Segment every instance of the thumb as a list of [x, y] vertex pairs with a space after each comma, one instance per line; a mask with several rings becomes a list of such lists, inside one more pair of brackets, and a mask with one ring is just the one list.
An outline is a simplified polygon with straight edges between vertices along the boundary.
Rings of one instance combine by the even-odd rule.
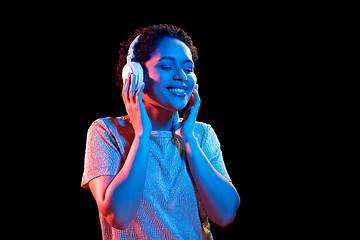
[[181, 124], [181, 122], [179, 122], [179, 113], [176, 111], [174, 114], [173, 118], [172, 127], [173, 132], [174, 132], [178, 129], [180, 128]]
[[174, 126], [175, 125], [179, 122], [179, 114], [177, 111], [174, 113], [172, 125]]

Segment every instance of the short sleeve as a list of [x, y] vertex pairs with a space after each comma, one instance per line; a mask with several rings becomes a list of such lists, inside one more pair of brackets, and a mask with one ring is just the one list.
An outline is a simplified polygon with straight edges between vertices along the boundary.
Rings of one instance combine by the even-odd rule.
[[109, 175], [116, 175], [119, 169], [120, 162], [121, 156], [120, 152], [116, 143], [116, 139], [108, 128], [101, 119], [97, 119], [99, 120], [94, 121], [88, 130], [87, 137], [85, 155], [84, 170], [81, 185], [84, 188], [89, 188], [88, 183], [93, 179], [100, 176]]
[[211, 126], [212, 125], [207, 125], [207, 127], [204, 134], [202, 145], [202, 149], [214, 168], [224, 177], [228, 180], [231, 181], [230, 177], [226, 169], [223, 158], [222, 152], [220, 147], [220, 143], [216, 134], [214, 130]]

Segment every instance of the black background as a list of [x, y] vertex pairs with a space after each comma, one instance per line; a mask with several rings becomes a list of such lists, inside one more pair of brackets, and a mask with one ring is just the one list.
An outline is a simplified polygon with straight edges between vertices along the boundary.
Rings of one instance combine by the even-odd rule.
[[[46, 198], [58, 200], [59, 204], [50, 219], [60, 219], [66, 216], [68, 220], [53, 226], [63, 228], [62, 233], [76, 233], [92, 237], [89, 239], [101, 239], [101, 231], [96, 204], [89, 190], [80, 187], [83, 168], [87, 129], [94, 120], [101, 117], [114, 117], [126, 115], [119, 89], [115, 85], [116, 64], [119, 48], [119, 43], [127, 39], [137, 28], [162, 23], [173, 24], [188, 32], [198, 50], [199, 57], [195, 72], [198, 80], [201, 105], [197, 120], [212, 125], [219, 138], [226, 166], [230, 176], [241, 197], [241, 204], [234, 222], [226, 227], [220, 227], [211, 222], [211, 229], [215, 239], [224, 239], [224, 236], [235, 236], [246, 239], [268, 235], [272, 232], [278, 232], [280, 225], [284, 220], [276, 206], [288, 203], [288, 197], [278, 197], [289, 188], [284, 185], [284, 179], [292, 172], [281, 171], [292, 147], [289, 140], [294, 130], [290, 130], [291, 121], [299, 116], [293, 115], [295, 87], [299, 84], [299, 73], [295, 70], [290, 56], [295, 50], [291, 47], [293, 40], [297, 38], [289, 29], [293, 26], [271, 12], [267, 12], [266, 6], [259, 10], [258, 6], [246, 6], [235, 9], [213, 7], [212, 11], [195, 11], [191, 8], [179, 11], [172, 9], [165, 14], [161, 12], [146, 14], [128, 11], [120, 6], [111, 6], [103, 11], [94, 6], [70, 8], [51, 17], [52, 12], [38, 20], [41, 29], [36, 41], [41, 51], [36, 70], [45, 80], [35, 85], [40, 88], [46, 86], [48, 90], [37, 100], [43, 109], [39, 115], [46, 126], [43, 135], [49, 139], [49, 143], [42, 143], [47, 147], [51, 170], [46, 177], [54, 183], [54, 189]], [[53, 19], [50, 23], [46, 21], [47, 17]], [[48, 217], [44, 221], [52, 225]]]

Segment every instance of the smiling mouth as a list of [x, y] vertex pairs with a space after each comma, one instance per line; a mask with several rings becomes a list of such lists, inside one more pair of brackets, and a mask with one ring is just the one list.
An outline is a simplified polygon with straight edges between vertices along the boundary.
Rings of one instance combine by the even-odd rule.
[[184, 93], [185, 91], [185, 89], [179, 88], [169, 88], [168, 90], [172, 92], [179, 93]]
[[171, 87], [172, 88], [167, 88], [170, 92], [171, 93], [177, 96], [183, 97], [186, 96], [186, 89], [181, 88]]

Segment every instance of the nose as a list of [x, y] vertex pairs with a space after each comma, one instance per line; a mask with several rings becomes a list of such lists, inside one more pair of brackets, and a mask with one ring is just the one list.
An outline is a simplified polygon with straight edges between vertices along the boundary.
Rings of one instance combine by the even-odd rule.
[[178, 80], [182, 82], [187, 80], [187, 76], [184, 71], [180, 68], [176, 71], [176, 72], [174, 76], [173, 77], [174, 80]]

